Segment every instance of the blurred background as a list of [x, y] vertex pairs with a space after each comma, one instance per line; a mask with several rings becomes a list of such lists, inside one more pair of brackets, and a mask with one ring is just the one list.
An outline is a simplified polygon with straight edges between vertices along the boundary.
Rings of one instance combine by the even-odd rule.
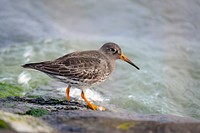
[[[22, 69], [21, 65], [27, 63], [54, 59], [71, 52], [81, 50], [98, 49], [106, 42], [111, 41], [120, 45], [124, 54], [140, 67], [140, 71], [121, 61], [117, 61], [117, 67], [109, 79], [101, 85], [90, 88], [85, 95], [99, 104], [110, 106], [110, 108], [121, 109], [142, 114], [170, 114], [200, 118], [200, 44], [200, 1], [196, 0], [154, 0], [150, 1], [146, 0], [102, 0], [101, 2], [96, 0], [75, 0], [19, 0], [15, 2], [11, 0], [0, 0], [0, 97], [15, 96], [47, 96], [65, 99], [65, 84], [59, 83], [51, 79], [45, 74], [35, 71]], [[72, 96], [80, 99], [80, 91], [74, 87], [72, 92]]]

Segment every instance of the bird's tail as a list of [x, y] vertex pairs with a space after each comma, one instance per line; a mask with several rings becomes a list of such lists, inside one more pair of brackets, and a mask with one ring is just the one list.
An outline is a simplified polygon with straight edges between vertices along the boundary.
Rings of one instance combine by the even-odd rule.
[[41, 68], [45, 62], [42, 62], [38, 63], [31, 63], [22, 65], [23, 68], [27, 68], [36, 69]]

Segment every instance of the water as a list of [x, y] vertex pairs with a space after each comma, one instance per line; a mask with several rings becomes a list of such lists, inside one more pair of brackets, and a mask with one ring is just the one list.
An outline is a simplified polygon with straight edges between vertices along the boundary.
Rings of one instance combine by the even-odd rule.
[[[63, 1], [63, 5], [57, 4], [52, 1], [48, 3], [46, 10], [55, 21], [55, 26], [62, 34], [61, 39], [46, 39], [42, 41], [24, 43], [19, 45], [14, 45], [0, 49], [0, 81], [12, 83], [21, 85], [24, 89], [25, 93], [32, 91], [32, 94], [43, 95], [50, 95], [64, 98], [65, 92], [65, 84], [60, 84], [49, 78], [45, 74], [35, 71], [24, 70], [20, 65], [26, 63], [54, 59], [67, 53], [79, 50], [98, 49], [104, 43], [108, 41], [113, 41], [120, 44], [124, 54], [131, 59], [134, 63], [140, 67], [140, 71], [122, 61], [117, 61], [117, 65], [116, 69], [108, 80], [104, 83], [98, 86], [92, 88], [87, 93], [88, 97], [102, 104], [112, 105], [118, 108], [122, 108], [126, 110], [143, 114], [173, 114], [181, 116], [187, 116], [200, 118], [200, 58], [199, 49], [200, 17], [198, 14], [200, 11], [200, 5], [198, 1], [192, 1], [188, 3], [187, 1], [167, 1], [163, 2], [156, 0], [150, 3], [144, 0], [140, 1], [131, 1], [103, 2], [98, 4], [88, 1], [83, 3], [71, 1]], [[80, 91], [75, 89], [71, 94], [80, 99]], [[60, 15], [65, 11], [65, 16]]]

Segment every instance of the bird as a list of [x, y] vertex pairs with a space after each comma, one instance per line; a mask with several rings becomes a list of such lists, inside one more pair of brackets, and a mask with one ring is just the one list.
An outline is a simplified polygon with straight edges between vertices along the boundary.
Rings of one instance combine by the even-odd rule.
[[96, 111], [97, 110], [107, 110], [103, 107], [97, 106], [89, 101], [86, 97], [85, 94], [85, 90], [90, 87], [94, 85], [102, 82], [106, 80], [110, 75], [114, 69], [116, 64], [116, 60], [119, 59], [124, 61], [135, 67], [137, 70], [141, 69], [137, 66], [123, 54], [121, 49], [119, 45], [115, 43], [111, 42], [104, 43], [103, 46], [99, 48], [101, 49], [96, 50], [78, 51], [70, 53], [56, 59], [52, 60], [35, 63], [31, 63], [23, 65], [22, 66], [22, 67], [27, 68], [34, 69], [42, 72], [46, 74], [50, 77], [59, 81], [62, 82], [66, 83], [68, 85], [66, 89], [66, 97], [69, 102], [70, 100], [70, 91], [71, 87], [76, 87], [80, 89], [81, 89], [81, 96], [87, 104], [89, 108]]

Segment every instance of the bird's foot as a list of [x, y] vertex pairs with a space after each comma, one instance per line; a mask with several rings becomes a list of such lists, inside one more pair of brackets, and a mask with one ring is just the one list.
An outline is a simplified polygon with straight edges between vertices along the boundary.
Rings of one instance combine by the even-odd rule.
[[97, 111], [95, 110], [104, 111], [107, 109], [101, 106], [97, 106], [91, 103], [87, 105], [91, 108], [91, 109]]
[[107, 110], [103, 107], [99, 106], [97, 106], [87, 100], [83, 91], [82, 91], [81, 95], [82, 97], [90, 108], [95, 111], [98, 110], [103, 111]]

